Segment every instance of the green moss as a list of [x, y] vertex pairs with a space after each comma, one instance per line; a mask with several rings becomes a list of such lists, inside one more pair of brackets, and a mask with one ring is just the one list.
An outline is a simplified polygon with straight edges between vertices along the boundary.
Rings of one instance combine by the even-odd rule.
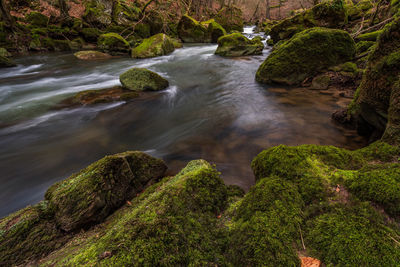
[[85, 40], [89, 42], [97, 42], [98, 39], [101, 34], [101, 31], [95, 28], [82, 28], [80, 32], [82, 36], [84, 39]]
[[313, 28], [297, 34], [291, 39], [282, 44], [271, 53], [258, 70], [256, 76], [257, 81], [265, 83], [282, 83], [292, 85], [300, 85], [306, 78], [311, 77], [320, 71], [329, 67], [351, 60], [355, 54], [355, 43], [348, 33], [344, 31], [324, 28]]
[[361, 41], [356, 43], [356, 50], [357, 54], [361, 54], [365, 52], [371, 48], [375, 43], [374, 41]]
[[104, 29], [106, 27], [111, 24], [112, 20], [111, 16], [106, 12], [106, 7], [99, 1], [88, 1], [86, 4], [85, 8], [85, 12], [82, 17], [83, 20], [93, 27], [98, 28]]
[[52, 186], [46, 193], [45, 197], [49, 202], [56, 212], [55, 217], [58, 226], [65, 231], [72, 231], [96, 223], [100, 222], [116, 209], [143, 189], [147, 183], [151, 180], [160, 178], [166, 169], [166, 167], [162, 161], [153, 158], [143, 153], [137, 152], [126, 152], [119, 154], [106, 157], [67, 179]]
[[207, 27], [207, 41], [211, 42], [212, 43], [217, 43], [218, 39], [222, 36], [226, 35], [227, 34], [225, 29], [213, 19], [200, 23], [204, 26]]
[[137, 91], [145, 91], [143, 90], [157, 91], [162, 90], [168, 87], [169, 85], [168, 81], [156, 73], [153, 72], [146, 69], [140, 68], [133, 68], [120, 75], [120, 81], [123, 87], [130, 90]]
[[191, 17], [187, 15], [184, 15], [181, 19], [178, 25], [178, 32], [179, 36], [184, 42], [189, 43], [204, 43], [207, 35], [207, 28], [203, 25]]
[[48, 17], [38, 12], [30, 12], [25, 18], [27, 22], [33, 25], [33, 26], [42, 27], [46, 27], [48, 23], [49, 19]]
[[140, 23], [135, 26], [135, 30], [134, 30], [137, 35], [142, 38], [147, 38], [151, 36], [151, 29], [149, 24]]
[[12, 56], [11, 53], [9, 53], [5, 48], [1, 48], [0, 46], [0, 56], [5, 57], [10, 57]]
[[378, 31], [362, 34], [358, 35], [357, 38], [358, 41], [371, 41], [375, 42], [380, 34], [382, 33], [382, 30], [378, 30]]
[[111, 54], [125, 53], [129, 51], [130, 50], [130, 46], [128, 42], [121, 36], [119, 34], [113, 33], [106, 33], [108, 34], [103, 34], [99, 36], [97, 44], [100, 49], [106, 52], [113, 53]]
[[230, 238], [228, 257], [233, 266], [262, 266], [266, 263], [272, 266], [299, 266], [299, 259], [293, 244], [300, 239], [299, 232], [299, 228], [303, 220], [301, 212], [304, 205], [296, 186], [291, 183], [276, 177], [262, 180], [255, 185], [238, 205], [234, 221], [230, 227]]
[[285, 40], [290, 38], [296, 34], [306, 29], [314, 27], [341, 28], [340, 27], [347, 23], [347, 12], [343, 0], [333, 0], [331, 1], [325, 1], [315, 6], [311, 9], [305, 11], [290, 18], [285, 19], [271, 28], [270, 36], [275, 43], [281, 40]]
[[[161, 183], [154, 186], [138, 197], [138, 201], [132, 202], [132, 206], [115, 216], [108, 223], [107, 229], [97, 238], [79, 245], [72, 253], [65, 249], [64, 254], [55, 255], [58, 265], [90, 265], [94, 264], [122, 266], [127, 265], [164, 265], [168, 266], [189, 265], [201, 265], [214, 264], [223, 265], [224, 261], [221, 249], [224, 245], [224, 233], [219, 229], [217, 216], [227, 205], [227, 190], [217, 171], [205, 161], [200, 160], [191, 162], [177, 176], [164, 179]], [[109, 257], [100, 257], [106, 251], [112, 252]]]
[[159, 56], [166, 55], [172, 53], [175, 49], [174, 43], [173, 42], [171, 38], [166, 35], [162, 33], [155, 35], [147, 39], [144, 39], [140, 45], [132, 49], [131, 54], [132, 58], [146, 58]]
[[341, 204], [335, 205], [329, 208], [327, 212], [312, 219], [307, 222], [307, 229], [305, 236], [306, 246], [312, 251], [312, 255], [319, 258], [328, 266], [395, 266], [400, 260], [400, 250], [397, 243], [392, 239], [398, 239], [399, 233], [398, 229], [394, 230], [385, 225], [384, 220], [380, 214], [372, 209], [368, 203], [360, 203], [353, 206], [345, 206]]
[[30, 261], [38, 259], [54, 250], [58, 249], [70, 238], [56, 228], [55, 224], [51, 220], [52, 216], [52, 212], [49, 208], [46, 202], [41, 202], [34, 206], [26, 208], [10, 215], [0, 220], [0, 260], [2, 264], [8, 266], [23, 265]]
[[241, 56], [254, 55], [262, 54], [262, 50], [264, 49], [264, 45], [260, 39], [256, 39], [251, 40], [239, 33], [234, 33], [227, 35], [223, 36], [218, 39], [218, 47], [215, 54], [222, 56], [231, 57]]

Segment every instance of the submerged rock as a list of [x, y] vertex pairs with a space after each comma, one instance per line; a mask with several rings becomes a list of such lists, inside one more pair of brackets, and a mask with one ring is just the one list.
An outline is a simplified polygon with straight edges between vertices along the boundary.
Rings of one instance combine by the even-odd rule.
[[285, 19], [271, 28], [270, 35], [275, 44], [276, 43], [281, 40], [289, 39], [297, 33], [309, 28], [315, 27], [338, 28], [347, 23], [347, 12], [343, 0], [332, 0], [321, 3], [315, 6], [311, 9], [305, 11], [290, 18]]
[[172, 39], [168, 36], [162, 33], [161, 33], [148, 38], [143, 40], [140, 45], [132, 49], [131, 54], [132, 58], [147, 58], [165, 55], [172, 53], [175, 49], [174, 43]]
[[213, 43], [217, 42], [218, 38], [226, 34], [225, 29], [213, 19], [203, 22], [198, 22], [193, 18], [185, 14], [181, 19], [178, 25], [178, 34], [181, 39], [186, 43]]
[[108, 53], [113, 54], [121, 54], [128, 53], [130, 49], [130, 45], [129, 44], [123, 37], [116, 33], [106, 33], [108, 34], [103, 34], [99, 36], [98, 41], [98, 47], [102, 50]]
[[[398, 18], [385, 27], [381, 34], [375, 47], [368, 59], [367, 68], [363, 76], [362, 82], [357, 90], [356, 97], [353, 103], [350, 107], [350, 112], [357, 118], [358, 122], [359, 132], [363, 132], [362, 128], [366, 123], [371, 126], [378, 132], [384, 132], [384, 140], [394, 144], [400, 144], [400, 106], [399, 102], [400, 92], [400, 78], [399, 74], [400, 64], [400, 19]], [[372, 134], [370, 130], [367, 134]]]
[[216, 54], [221, 56], [232, 57], [262, 54], [264, 47], [264, 45], [259, 38], [255, 38], [251, 40], [239, 33], [234, 33], [229, 35], [226, 35], [218, 39], [218, 47], [215, 53]]
[[108, 59], [112, 57], [108, 54], [97, 51], [79, 51], [74, 54], [75, 57], [82, 60], [97, 60]]
[[64, 108], [73, 106], [84, 105], [90, 105], [103, 103], [107, 103], [117, 101], [124, 101], [136, 98], [140, 95], [139, 94], [130, 90], [128, 90], [118, 86], [111, 88], [107, 89], [95, 90], [91, 90], [83, 91], [78, 93], [74, 96], [63, 101], [57, 105], [57, 108]]
[[103, 221], [110, 214], [145, 188], [147, 183], [162, 177], [167, 168], [163, 161], [151, 157], [141, 152], [126, 152], [104, 158], [66, 179], [50, 187], [46, 193], [45, 198], [49, 203], [50, 207], [55, 211], [55, 220], [58, 226], [63, 230], [68, 232]]
[[123, 87], [130, 90], [135, 91], [157, 91], [165, 89], [169, 86], [169, 82], [165, 79], [156, 73], [146, 69], [142, 68], [133, 68], [120, 75], [120, 81]]
[[257, 81], [264, 83], [279, 83], [291, 85], [300, 85], [305, 79], [317, 74], [317, 72], [350, 60], [355, 56], [355, 44], [352, 38], [347, 32], [339, 30], [323, 28], [312, 28], [297, 34], [291, 39], [276, 47], [273, 51], [259, 68], [256, 75]]

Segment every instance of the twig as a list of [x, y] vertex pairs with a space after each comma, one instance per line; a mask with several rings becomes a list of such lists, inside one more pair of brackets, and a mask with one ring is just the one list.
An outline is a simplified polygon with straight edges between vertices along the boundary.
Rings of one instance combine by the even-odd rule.
[[299, 230], [302, 243], [303, 249], [306, 250], [306, 249], [303, 238], [300, 226], [299, 224]]

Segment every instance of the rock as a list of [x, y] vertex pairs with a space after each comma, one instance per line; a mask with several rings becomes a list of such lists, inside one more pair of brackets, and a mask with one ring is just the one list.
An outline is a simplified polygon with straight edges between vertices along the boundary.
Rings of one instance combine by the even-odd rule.
[[97, 51], [79, 51], [74, 54], [75, 57], [82, 60], [97, 60], [108, 59], [112, 57], [108, 54]]
[[394, 144], [400, 144], [400, 122], [399, 87], [400, 51], [400, 18], [398, 18], [385, 27], [378, 40], [377, 45], [368, 59], [367, 67], [364, 74], [360, 85], [357, 90], [356, 97], [349, 109], [358, 121], [359, 130], [366, 127], [362, 124], [366, 122], [377, 131], [384, 131], [384, 140]]
[[317, 72], [350, 60], [355, 56], [355, 43], [348, 33], [340, 30], [323, 28], [312, 28], [297, 34], [291, 39], [274, 48], [274, 50], [259, 68], [256, 75], [256, 80], [263, 83], [279, 83], [291, 85], [299, 85], [307, 78], [314, 76]]
[[25, 17], [26, 21], [34, 26], [41, 27], [46, 27], [49, 21], [49, 18], [46, 16], [38, 12], [31, 12]]
[[184, 15], [181, 19], [178, 25], [178, 34], [181, 39], [186, 43], [213, 43], [217, 42], [218, 38], [226, 34], [225, 29], [219, 24], [212, 19], [201, 23], [197, 21], [188, 15]]
[[84, 28], [80, 30], [80, 32], [84, 39], [85, 40], [89, 42], [93, 42], [93, 43], [97, 42], [98, 39], [101, 34], [101, 31], [96, 28]]
[[162, 33], [158, 34], [146, 39], [144, 39], [140, 45], [132, 49], [131, 54], [132, 58], [147, 58], [160, 56], [165, 55], [172, 53], [175, 49], [174, 43], [171, 38], [166, 35]]
[[274, 41], [272, 39], [268, 39], [267, 41], [267, 45], [270, 46], [274, 46]]
[[176, 49], [182, 48], [183, 46], [183, 44], [181, 40], [173, 38], [171, 38], [172, 41], [175, 48]]
[[0, 56], [3, 57], [10, 57], [12, 56], [11, 53], [9, 53], [5, 48], [1, 48], [0, 46]]
[[129, 44], [123, 37], [116, 33], [108, 33], [106, 34], [102, 34], [98, 39], [98, 47], [105, 52], [113, 54], [121, 54], [128, 53], [130, 49], [130, 45]]
[[218, 39], [222, 36], [226, 35], [226, 30], [219, 24], [213, 19], [203, 22], [200, 23], [207, 28], [207, 36], [206, 41], [209, 42], [213, 43], [217, 43]]
[[223, 36], [218, 39], [218, 47], [215, 53], [217, 55], [228, 57], [232, 57], [252, 55], [257, 55], [262, 54], [262, 50], [264, 49], [264, 45], [260, 39], [255, 39], [251, 40], [239, 33], [235, 33]]
[[358, 55], [363, 53], [369, 50], [376, 42], [372, 41], [359, 41], [358, 43], [357, 41], [356, 47], [356, 51]]
[[234, 30], [236, 31], [243, 32], [243, 28], [244, 24], [243, 19], [243, 15], [242, 11], [239, 7], [233, 6], [226, 6], [221, 9], [217, 14], [215, 18], [215, 21], [221, 25], [227, 32], [230, 32]]
[[347, 23], [347, 12], [343, 0], [330, 0], [317, 5], [310, 9], [300, 13], [291, 18], [285, 19], [271, 28], [270, 35], [274, 42], [276, 43], [281, 40], [289, 39], [297, 33], [309, 28], [315, 27], [338, 28], [342, 26]]
[[9, 58], [2, 56], [0, 56], [0, 68], [11, 67], [13, 67], [17, 65]]
[[354, 5], [352, 1], [347, 1], [346, 4], [346, 8], [348, 12], [349, 21], [354, 21], [360, 19], [365, 16], [367, 15], [368, 11], [370, 11], [374, 6], [374, 4], [369, 0], [362, 0], [355, 4]]
[[168, 81], [156, 73], [143, 68], [133, 68], [120, 75], [120, 81], [123, 87], [130, 90], [137, 91], [143, 91], [147, 90], [152, 91], [157, 91], [162, 90], [168, 87], [169, 85]]
[[324, 90], [328, 89], [330, 82], [330, 77], [327, 75], [323, 75], [325, 74], [317, 76], [312, 80], [311, 88], [313, 89], [320, 90]]
[[125, 152], [116, 155], [108, 156], [94, 163], [83, 170], [62, 181], [51, 186], [45, 194], [45, 198], [51, 207], [55, 212], [55, 220], [58, 226], [63, 230], [68, 232], [80, 229], [102, 221], [114, 211], [143, 190], [150, 181], [159, 179], [163, 176], [167, 168], [163, 161], [149, 156], [141, 152]]
[[378, 37], [382, 32], [384, 30], [378, 30], [378, 31], [367, 33], [361, 34], [356, 37], [356, 40], [359, 41], [371, 41], [376, 42], [378, 38]]
[[[108, 7], [99, 1], [91, 1], [86, 4], [85, 8], [85, 12], [82, 17], [82, 19], [90, 25], [91, 25], [95, 28], [99, 28], [103, 29], [110, 25], [112, 22], [112, 18], [110, 12], [112, 8], [112, 3]], [[108, 1], [103, 1], [106, 2]]]
[[63, 108], [80, 105], [89, 105], [119, 101], [124, 101], [139, 97], [139, 94], [130, 90], [124, 89], [119, 86], [107, 89], [95, 90], [88, 90], [77, 93], [76, 95], [61, 102], [57, 107], [59, 108]]
[[301, 267], [320, 267], [321, 265], [321, 261], [317, 259], [309, 257], [300, 257], [301, 263]]

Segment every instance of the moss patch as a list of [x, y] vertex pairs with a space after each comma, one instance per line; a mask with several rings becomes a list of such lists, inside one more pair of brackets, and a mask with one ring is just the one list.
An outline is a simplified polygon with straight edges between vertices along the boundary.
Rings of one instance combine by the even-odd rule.
[[140, 45], [132, 49], [131, 54], [132, 58], [147, 58], [165, 55], [172, 53], [175, 49], [174, 43], [173, 42], [171, 38], [166, 35], [162, 33], [155, 35], [147, 39], [144, 39]]
[[123, 87], [130, 90], [137, 91], [142, 91], [146, 90], [153, 91], [157, 91], [162, 90], [168, 87], [169, 85], [168, 81], [156, 73], [153, 72], [146, 69], [140, 68], [133, 68], [120, 75], [120, 81]]
[[223, 36], [218, 39], [218, 47], [215, 54], [222, 56], [229, 57], [244, 56], [251, 55], [257, 55], [262, 54], [262, 50], [264, 49], [264, 44], [259, 39], [255, 38], [251, 40], [239, 33], [235, 33]]
[[102, 50], [109, 53], [114, 54], [125, 53], [129, 52], [130, 48], [129, 44], [123, 37], [116, 33], [108, 33], [106, 34], [102, 34], [98, 39], [98, 47]]

